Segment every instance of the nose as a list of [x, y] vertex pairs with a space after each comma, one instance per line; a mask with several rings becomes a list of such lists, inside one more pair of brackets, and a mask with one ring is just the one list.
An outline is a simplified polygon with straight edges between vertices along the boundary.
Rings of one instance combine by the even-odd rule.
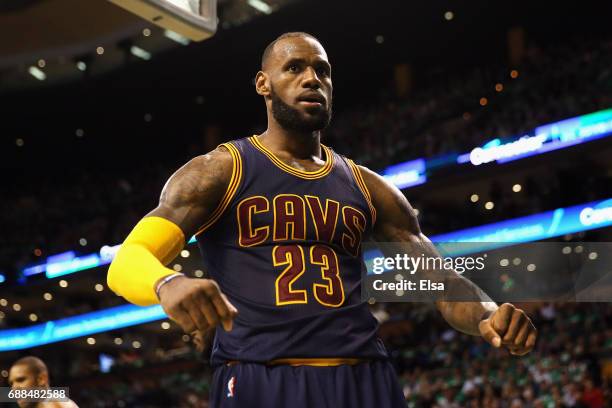
[[310, 89], [319, 89], [321, 86], [321, 82], [317, 75], [315, 70], [311, 67], [307, 67], [304, 71], [302, 81], [302, 87]]

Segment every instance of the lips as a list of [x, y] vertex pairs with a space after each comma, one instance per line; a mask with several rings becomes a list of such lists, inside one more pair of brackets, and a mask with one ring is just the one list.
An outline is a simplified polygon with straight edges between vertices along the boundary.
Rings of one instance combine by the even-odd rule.
[[325, 97], [320, 94], [316, 93], [308, 93], [302, 95], [298, 97], [298, 101], [303, 103], [306, 104], [314, 106], [319, 105], [323, 106], [327, 103]]

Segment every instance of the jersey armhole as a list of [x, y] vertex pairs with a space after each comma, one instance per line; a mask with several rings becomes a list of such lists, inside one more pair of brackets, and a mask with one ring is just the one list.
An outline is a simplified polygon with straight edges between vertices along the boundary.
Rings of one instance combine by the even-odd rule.
[[194, 235], [197, 236], [201, 234], [208, 229], [222, 216], [234, 197], [237, 191], [241, 181], [243, 173], [243, 165], [242, 158], [237, 148], [232, 143], [228, 142], [229, 143], [223, 143], [219, 145], [225, 147], [231, 155], [233, 160], [232, 173], [229, 185], [220, 202], [213, 212], [208, 220], [198, 230]]
[[372, 221], [372, 229], [376, 222], [376, 210], [372, 202], [371, 195], [364, 180], [359, 168], [352, 160], [347, 158], [347, 162], [350, 168], [357, 185], [364, 197], [370, 210]]

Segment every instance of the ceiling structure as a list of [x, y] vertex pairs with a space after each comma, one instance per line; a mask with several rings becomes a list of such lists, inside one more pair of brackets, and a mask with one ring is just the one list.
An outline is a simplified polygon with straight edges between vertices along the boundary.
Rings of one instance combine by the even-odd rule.
[[[105, 0], [88, 0], [86, 8], [81, 0], [16, 0], [10, 2], [11, 6], [6, 5], [0, 6], [0, 71], [0, 87], [6, 89], [29, 87], [39, 85], [29, 70], [33, 67], [40, 71], [48, 83], [59, 83], [80, 78], [84, 75], [96, 75], [121, 67], [132, 60], [145, 59], [150, 55], [188, 44], [189, 40], [178, 36], [166, 35], [165, 31]], [[265, 12], [250, 5], [253, 0], [218, 0], [219, 30], [226, 30], [245, 23], [259, 16], [276, 11], [295, 0], [267, 0], [263, 5], [270, 8]], [[133, 45], [145, 51], [139, 58], [130, 52]]]

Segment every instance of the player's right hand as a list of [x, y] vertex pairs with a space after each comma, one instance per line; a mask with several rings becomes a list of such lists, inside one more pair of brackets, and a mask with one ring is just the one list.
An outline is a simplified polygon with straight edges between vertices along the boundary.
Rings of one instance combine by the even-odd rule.
[[186, 277], [179, 277], [164, 284], [159, 291], [160, 304], [170, 319], [179, 324], [185, 333], [191, 334], [196, 331], [205, 332], [219, 324], [227, 331], [231, 331], [234, 319], [238, 311], [221, 291], [217, 283], [210, 279], [194, 279]]

